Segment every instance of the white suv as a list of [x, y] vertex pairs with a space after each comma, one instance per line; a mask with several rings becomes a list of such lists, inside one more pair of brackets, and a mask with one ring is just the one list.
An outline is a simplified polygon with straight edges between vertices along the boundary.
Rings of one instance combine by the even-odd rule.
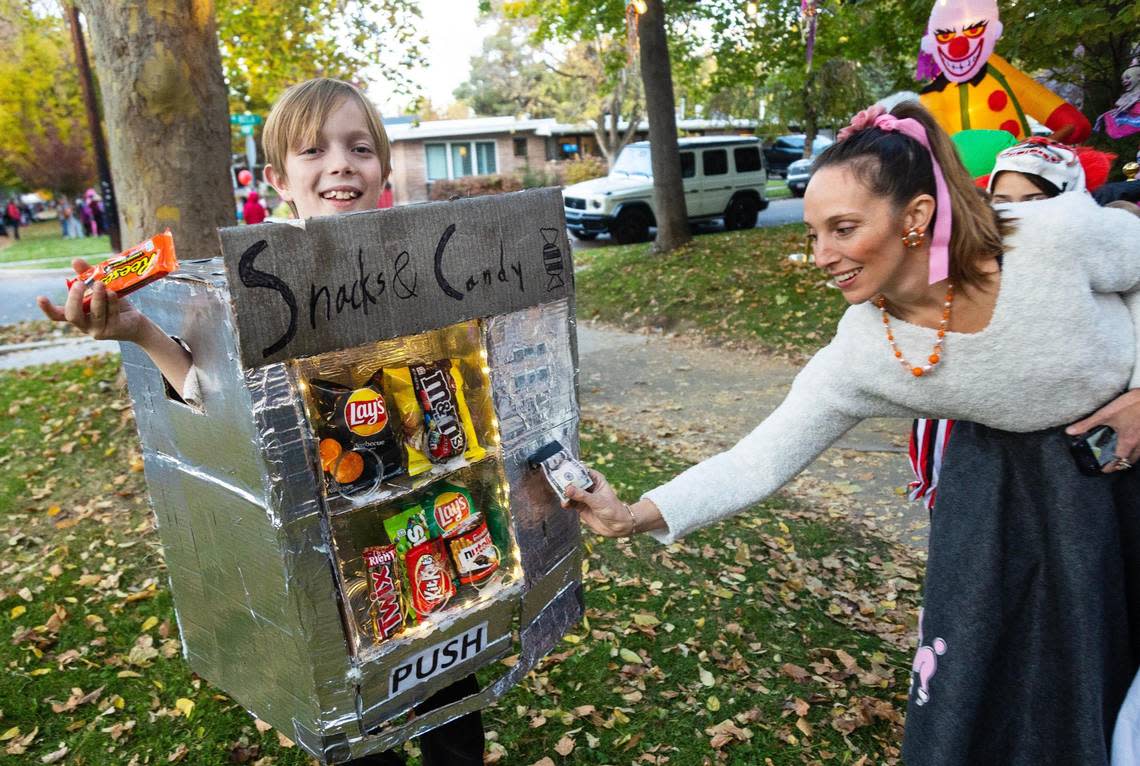
[[[755, 225], [758, 213], [768, 207], [765, 191], [766, 176], [759, 138], [726, 135], [679, 139], [681, 169], [689, 222], [723, 218], [726, 230], [750, 228]], [[577, 239], [591, 240], [608, 231], [616, 242], [624, 244], [649, 240], [649, 228], [656, 225], [655, 206], [649, 142], [642, 141], [629, 144], [620, 153], [608, 176], [565, 187], [563, 191], [567, 227]]]

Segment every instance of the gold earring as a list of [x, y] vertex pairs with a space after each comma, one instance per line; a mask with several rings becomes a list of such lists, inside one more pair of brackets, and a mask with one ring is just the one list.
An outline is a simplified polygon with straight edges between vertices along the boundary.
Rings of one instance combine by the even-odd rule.
[[902, 237], [902, 241], [905, 247], [909, 249], [917, 248], [924, 241], [924, 232], [921, 228], [915, 227], [907, 231], [907, 233]]

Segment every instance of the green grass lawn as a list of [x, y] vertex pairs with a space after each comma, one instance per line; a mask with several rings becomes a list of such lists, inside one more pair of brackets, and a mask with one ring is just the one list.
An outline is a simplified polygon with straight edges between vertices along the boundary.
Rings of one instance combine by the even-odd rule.
[[[491, 761], [506, 764], [710, 764], [889, 763], [897, 759], [920, 566], [905, 552], [827, 517], [827, 510], [797, 506], [780, 497], [667, 548], [645, 539], [630, 544], [588, 536], [587, 622], [485, 716]], [[0, 763], [134, 764], [309, 764], [309, 758], [273, 731], [259, 731], [248, 714], [222, 692], [190, 673], [183, 660], [159, 542], [149, 511], [130, 407], [116, 383], [117, 358], [0, 372], [0, 411], [7, 417], [0, 435], [0, 633], [8, 638], [0, 644]], [[598, 427], [584, 428], [582, 453], [630, 499], [683, 467], [657, 449], [625, 441]]]
[[78, 257], [89, 260], [102, 260], [110, 254], [111, 248], [108, 236], [82, 238], [69, 240], [61, 237], [59, 224], [55, 220], [33, 224], [20, 230], [20, 239], [0, 250], [0, 268], [17, 261], [37, 261], [36, 267], [69, 266], [71, 259]]
[[794, 263], [786, 257], [792, 253], [810, 253], [801, 224], [701, 235], [682, 248], [664, 255], [652, 254], [649, 244], [609, 247], [578, 251], [575, 255], [577, 264], [587, 266], [576, 275], [579, 316], [631, 327], [658, 327], [674, 331], [697, 331], [719, 341], [740, 341], [780, 352], [812, 352], [830, 339], [846, 304], [838, 290], [825, 286], [824, 274], [809, 263]]
[[788, 188], [784, 179], [776, 178], [771, 178], [767, 181], [765, 194], [769, 201], [780, 199], [792, 198], [792, 194]]

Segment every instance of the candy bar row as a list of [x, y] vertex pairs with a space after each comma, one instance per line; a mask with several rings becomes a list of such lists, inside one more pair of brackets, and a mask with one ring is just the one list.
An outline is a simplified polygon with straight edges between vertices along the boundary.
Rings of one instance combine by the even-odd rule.
[[318, 450], [326, 482], [326, 495], [353, 496], [367, 494], [384, 482], [402, 476], [417, 476], [461, 456], [472, 462], [485, 457], [467, 402], [467, 388], [458, 358], [375, 370], [364, 385], [357, 388], [321, 378], [311, 378], [305, 387], [319, 444]]
[[362, 552], [368, 586], [367, 631], [373, 644], [378, 644], [446, 607], [450, 601], [464, 590], [474, 593], [489, 583], [500, 567], [502, 555], [491, 534], [485, 515], [477, 510], [470, 491], [461, 485], [442, 482], [433, 488], [422, 502], [404, 506], [394, 515], [384, 520], [383, 525], [387, 540], [385, 544], [366, 547]]

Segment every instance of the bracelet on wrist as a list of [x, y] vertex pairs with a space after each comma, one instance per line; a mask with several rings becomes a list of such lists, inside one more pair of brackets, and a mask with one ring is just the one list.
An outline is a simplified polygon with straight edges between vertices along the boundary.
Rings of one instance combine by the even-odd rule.
[[637, 527], [638, 525], [637, 519], [630, 506], [627, 502], [622, 504], [630, 517], [632, 525], [628, 536], [632, 536], [638, 533]]

